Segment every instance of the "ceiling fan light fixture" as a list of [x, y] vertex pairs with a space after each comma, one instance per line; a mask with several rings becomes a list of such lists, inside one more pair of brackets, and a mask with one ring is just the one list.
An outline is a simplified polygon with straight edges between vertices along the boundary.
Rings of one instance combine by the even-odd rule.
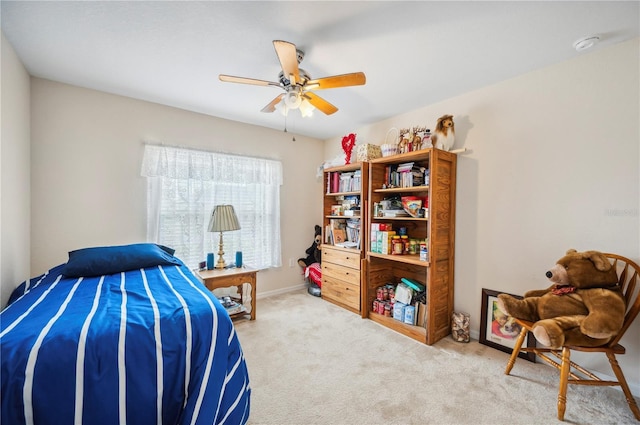
[[298, 91], [290, 91], [285, 95], [284, 99], [285, 105], [286, 105], [288, 109], [295, 109], [299, 108], [302, 102], [302, 99]]
[[302, 101], [299, 108], [301, 113], [302, 117], [309, 117], [313, 116], [313, 112], [315, 108], [306, 98], [302, 100]]

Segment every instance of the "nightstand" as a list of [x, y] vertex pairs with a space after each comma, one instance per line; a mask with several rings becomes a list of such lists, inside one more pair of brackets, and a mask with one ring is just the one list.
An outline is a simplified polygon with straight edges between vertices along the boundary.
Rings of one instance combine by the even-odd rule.
[[[196, 276], [202, 281], [209, 290], [213, 291], [214, 289], [231, 287], [236, 286], [240, 295], [240, 303], [243, 304], [243, 286], [247, 282], [251, 287], [250, 313], [250, 320], [255, 320], [256, 316], [256, 292], [257, 274], [258, 270], [246, 266], [239, 268], [216, 269], [208, 270], [203, 270], [195, 271]], [[243, 316], [248, 313], [241, 313], [237, 316]]]

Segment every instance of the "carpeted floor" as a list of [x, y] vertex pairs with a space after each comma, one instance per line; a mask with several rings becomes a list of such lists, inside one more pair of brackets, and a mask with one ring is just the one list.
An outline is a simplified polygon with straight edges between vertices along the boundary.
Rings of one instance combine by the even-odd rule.
[[[238, 321], [236, 326], [249, 368], [252, 390], [252, 403], [249, 424], [305, 425], [316, 424], [346, 425], [365, 424], [561, 424], [556, 418], [557, 373], [552, 367], [518, 359], [511, 376], [503, 375], [508, 355], [478, 342], [458, 343], [448, 337], [431, 346], [424, 345], [302, 291], [296, 291], [285, 295], [257, 300], [257, 321]], [[568, 390], [565, 424], [640, 424], [633, 416], [621, 391], [611, 388], [570, 386]]]

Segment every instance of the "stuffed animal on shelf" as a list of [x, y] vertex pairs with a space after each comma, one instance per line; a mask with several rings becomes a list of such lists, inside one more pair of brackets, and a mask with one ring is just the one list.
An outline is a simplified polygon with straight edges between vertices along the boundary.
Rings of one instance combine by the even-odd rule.
[[547, 277], [553, 284], [547, 289], [527, 291], [521, 301], [507, 294], [498, 294], [498, 306], [502, 311], [510, 316], [535, 323], [532, 330], [537, 341], [550, 348], [559, 348], [564, 345], [599, 346], [608, 343], [622, 328], [626, 307], [618, 282], [617, 272], [605, 255], [597, 251], [578, 252], [570, 248], [565, 256], [558, 260], [556, 265], [545, 273]]
[[314, 263], [321, 263], [321, 252], [320, 248], [321, 242], [321, 226], [315, 224], [315, 233], [314, 240], [312, 244], [305, 252], [307, 255], [307, 257], [298, 259], [298, 264], [303, 268], [307, 267]]
[[436, 128], [434, 133], [431, 137], [432, 143], [434, 147], [442, 150], [449, 151], [453, 147], [455, 140], [455, 128], [452, 115], [444, 115], [437, 120]]

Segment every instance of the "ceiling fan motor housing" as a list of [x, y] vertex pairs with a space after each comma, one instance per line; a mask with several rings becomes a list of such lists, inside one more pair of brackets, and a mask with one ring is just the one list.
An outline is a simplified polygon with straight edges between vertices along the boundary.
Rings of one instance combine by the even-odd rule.
[[[290, 80], [286, 77], [282, 71], [278, 74], [278, 80], [280, 84], [285, 90], [291, 86], [291, 84]], [[300, 68], [299, 71], [300, 81], [295, 85], [303, 86], [307, 81], [311, 80], [311, 78], [309, 74], [304, 70]]]

